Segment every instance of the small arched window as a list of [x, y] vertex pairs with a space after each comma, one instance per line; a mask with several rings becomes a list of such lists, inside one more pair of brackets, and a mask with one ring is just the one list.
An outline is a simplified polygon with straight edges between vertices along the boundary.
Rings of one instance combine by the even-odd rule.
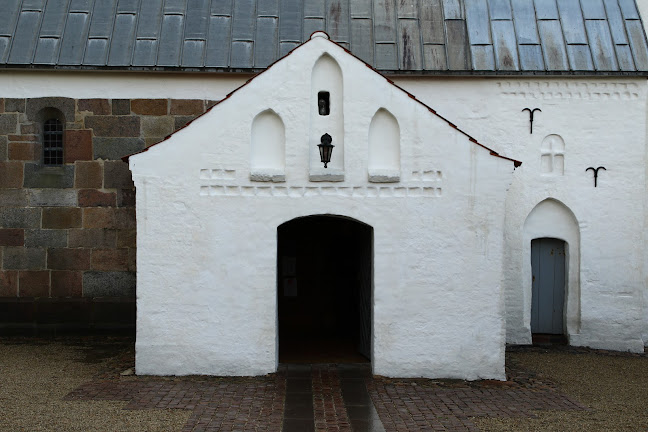
[[61, 121], [55, 118], [49, 118], [43, 124], [43, 164], [51, 166], [54, 165], [63, 165], [63, 125]]

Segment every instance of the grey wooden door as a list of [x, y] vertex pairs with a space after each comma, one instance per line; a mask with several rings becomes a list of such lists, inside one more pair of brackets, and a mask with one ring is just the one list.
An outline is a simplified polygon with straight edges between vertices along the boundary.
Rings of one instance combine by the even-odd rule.
[[565, 258], [565, 241], [551, 238], [541, 238], [532, 241], [531, 250], [532, 272], [532, 298], [531, 329], [532, 333], [551, 334], [564, 334], [563, 320], [564, 311], [566, 263]]

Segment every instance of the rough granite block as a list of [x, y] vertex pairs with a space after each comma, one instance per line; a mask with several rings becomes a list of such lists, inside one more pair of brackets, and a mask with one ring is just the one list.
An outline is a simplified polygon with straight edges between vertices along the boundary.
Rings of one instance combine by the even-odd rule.
[[79, 271], [61, 271], [51, 270], [51, 297], [82, 297], [82, 288], [83, 272]]
[[44, 269], [45, 267], [46, 258], [45, 249], [41, 248], [9, 247], [5, 247], [3, 255], [3, 269], [8, 270], [37, 270]]
[[162, 116], [167, 114], [167, 109], [168, 103], [167, 99], [133, 99], [131, 102], [131, 108], [132, 112], [136, 114], [145, 115]]
[[24, 187], [35, 188], [72, 188], [74, 183], [74, 165], [68, 165], [52, 167], [47, 167], [36, 164], [26, 163], [24, 170]]
[[128, 164], [122, 161], [108, 161], [104, 163], [104, 187], [108, 188], [129, 189], [134, 188], [134, 184], [132, 180], [132, 174], [128, 167]]
[[88, 130], [65, 130], [64, 135], [65, 150], [64, 153], [66, 163], [73, 163], [78, 160], [83, 160], [85, 161], [93, 159], [93, 146], [92, 131]]
[[9, 145], [8, 143], [7, 136], [3, 135], [0, 135], [0, 161], [6, 161], [8, 158], [8, 149]]
[[91, 249], [57, 248], [49, 248], [47, 256], [47, 268], [55, 270], [88, 270], [90, 267]]
[[120, 248], [124, 247], [135, 248], [136, 246], [136, 230], [117, 230], [117, 241], [116, 245]]
[[11, 271], [0, 271], [0, 297], [16, 297], [18, 294], [18, 271], [9, 270]]
[[140, 151], [145, 148], [145, 141], [140, 138], [116, 138], [94, 137], [94, 159], [119, 160], [123, 157]]
[[97, 115], [111, 115], [111, 108], [110, 101], [106, 99], [78, 99], [78, 111], [89, 111]]
[[68, 207], [77, 206], [77, 191], [73, 189], [31, 189], [29, 192], [29, 206], [53, 207], [57, 206], [62, 207]]
[[43, 270], [39, 271], [19, 271], [19, 297], [49, 297], [50, 279], [50, 272], [47, 270]]
[[142, 136], [147, 137], [164, 137], [174, 132], [174, 127], [175, 125], [173, 117], [164, 116], [164, 117], [143, 116], [141, 119], [141, 128]]
[[91, 207], [83, 209], [83, 228], [114, 228], [115, 224], [115, 209], [110, 207]]
[[23, 207], [27, 206], [29, 195], [29, 189], [0, 189], [0, 205], [4, 207]]
[[103, 183], [103, 168], [101, 162], [95, 162], [77, 161], [75, 164], [76, 168], [75, 183], [75, 188], [93, 188], [98, 189], [102, 187]]
[[105, 272], [89, 271], [84, 273], [83, 278], [83, 297], [135, 297], [136, 276], [134, 272]]
[[18, 161], [4, 161], [0, 163], [0, 188], [21, 188], [23, 185], [23, 163]]
[[68, 230], [46, 229], [29, 229], [25, 231], [25, 246], [30, 247], [51, 247], [62, 248], [67, 246], [68, 242]]
[[171, 101], [170, 114], [175, 115], [198, 115], [204, 112], [204, 100], [195, 100], [175, 99]]
[[24, 113], [25, 109], [26, 103], [24, 98], [5, 98], [4, 111], [7, 112], [15, 112]]
[[75, 121], [75, 100], [70, 98], [58, 97], [46, 97], [42, 98], [35, 98], [27, 99], [26, 104], [26, 110], [25, 110], [27, 117], [30, 121], [35, 121], [39, 122], [44, 120], [42, 111], [53, 108], [59, 111], [63, 114], [64, 123]]
[[73, 229], [69, 230], [69, 247], [72, 248], [84, 247], [91, 248], [114, 248], [116, 245], [117, 234], [115, 230], [97, 228], [99, 229], [89, 229], [86, 228], [82, 229]]
[[95, 136], [106, 137], [140, 137], [140, 116], [87, 116], [85, 119], [85, 127], [92, 129]]
[[5, 228], [39, 228], [41, 224], [41, 208], [13, 208], [0, 206], [0, 227]]
[[78, 205], [82, 207], [112, 207], [116, 206], [116, 192], [102, 192], [95, 189], [83, 189], [79, 190], [78, 199]]
[[125, 271], [129, 270], [129, 258], [128, 249], [124, 248], [120, 249], [95, 249], [92, 251], [91, 266], [92, 270], [105, 271]]
[[25, 230], [18, 228], [9, 228], [7, 229], [0, 229], [0, 246], [25, 246]]
[[129, 115], [131, 112], [130, 99], [112, 99], [112, 115]]
[[16, 134], [18, 130], [18, 114], [14, 113], [6, 113], [4, 114], [0, 114], [0, 135]]

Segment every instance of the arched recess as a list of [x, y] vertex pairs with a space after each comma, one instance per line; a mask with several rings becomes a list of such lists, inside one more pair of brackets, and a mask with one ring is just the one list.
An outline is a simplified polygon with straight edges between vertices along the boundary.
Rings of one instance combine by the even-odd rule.
[[35, 123], [39, 130], [40, 141], [42, 154], [41, 159], [42, 164], [49, 167], [62, 165], [66, 162], [73, 162], [75, 161], [65, 157], [65, 152], [64, 133], [66, 122], [65, 115], [61, 110], [51, 107], [45, 107], [38, 111], [35, 117]]
[[[344, 135], [343, 78], [342, 71], [336, 60], [328, 54], [324, 53], [314, 64], [311, 77], [311, 108], [309, 141], [310, 181], [344, 181]], [[331, 160], [326, 169], [321, 162], [318, 145], [321, 141], [321, 137], [325, 134], [329, 134], [332, 138], [332, 144], [335, 146], [332, 153]], [[322, 111], [322, 103], [328, 106]]]
[[344, 216], [325, 214], [294, 218], [277, 227], [277, 318], [278, 352], [280, 362], [360, 362], [370, 360], [372, 356], [373, 228], [363, 222]]
[[555, 134], [551, 134], [544, 138], [541, 145], [541, 167], [543, 175], [549, 175], [560, 176], [564, 175], [565, 142], [561, 136]]
[[285, 129], [284, 124], [279, 115], [269, 108], [268, 110], [262, 112], [255, 117], [252, 123], [251, 133], [250, 176], [251, 180], [256, 181], [267, 181], [280, 182], [285, 181]]
[[578, 222], [572, 211], [564, 203], [552, 198], [548, 198], [536, 205], [526, 218], [523, 230], [523, 268], [524, 318], [526, 327], [531, 331], [532, 276], [531, 247], [532, 241], [536, 239], [549, 238], [558, 239], [565, 242], [565, 264], [567, 268], [566, 272], [564, 315], [565, 335], [568, 339], [573, 335], [577, 335], [580, 331], [580, 231]]
[[400, 179], [400, 128], [397, 119], [386, 109], [380, 108], [373, 117], [370, 124], [368, 141], [369, 145], [368, 152], [368, 173], [369, 181], [374, 182], [398, 182]]

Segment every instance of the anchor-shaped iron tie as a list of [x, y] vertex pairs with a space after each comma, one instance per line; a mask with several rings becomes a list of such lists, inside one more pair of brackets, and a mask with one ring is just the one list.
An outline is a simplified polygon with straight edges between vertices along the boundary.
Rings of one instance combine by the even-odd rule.
[[522, 111], [522, 112], [527, 111], [529, 111], [530, 117], [530, 134], [532, 134], [533, 129], [534, 113], [537, 111], [542, 112], [541, 109], [537, 108], [532, 109], [528, 108], [524, 108]]
[[601, 169], [606, 170], [606, 168], [602, 166], [597, 167], [599, 168], [588, 167], [586, 170], [586, 172], [590, 170], [592, 170], [594, 173], [594, 186], [597, 187], [597, 185], [598, 171]]

